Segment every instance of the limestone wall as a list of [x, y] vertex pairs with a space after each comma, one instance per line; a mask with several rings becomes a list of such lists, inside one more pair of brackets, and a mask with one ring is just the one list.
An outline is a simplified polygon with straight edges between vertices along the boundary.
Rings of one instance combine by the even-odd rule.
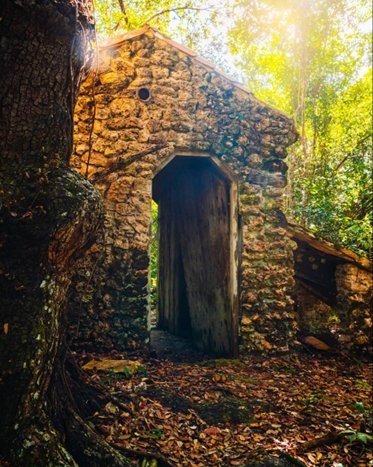
[[[146, 33], [100, 51], [99, 72], [93, 72], [83, 85], [76, 110], [75, 152], [72, 162], [77, 169], [86, 173], [103, 195], [106, 207], [105, 227], [89, 253], [80, 263], [71, 297], [73, 332], [84, 346], [121, 349], [142, 347], [148, 340], [147, 321], [151, 192], [153, 175], [172, 157], [183, 152], [208, 155], [218, 158], [234, 176], [238, 185], [242, 243], [242, 253], [239, 258], [241, 351], [266, 350], [286, 350], [294, 329], [293, 303], [291, 297], [293, 282], [293, 241], [289, 239], [283, 223], [281, 195], [286, 184], [286, 147], [293, 143], [296, 137], [291, 121], [284, 115], [264, 104], [201, 62], [157, 37], [150, 30]], [[137, 96], [140, 88], [150, 90], [150, 99], [145, 101]], [[93, 147], [89, 152], [90, 139]]]
[[336, 273], [337, 296], [338, 306], [344, 327], [351, 336], [351, 344], [355, 350], [368, 350], [372, 351], [372, 332], [373, 328], [372, 317], [372, 304], [373, 290], [372, 275], [371, 271], [366, 270], [352, 264], [345, 263], [337, 266]]
[[316, 333], [329, 330], [335, 327], [335, 323], [334, 318], [338, 318], [332, 307], [319, 297], [318, 297], [302, 284], [298, 283], [296, 289], [296, 296], [295, 300], [296, 302], [297, 320], [301, 331], [307, 331], [312, 333]]

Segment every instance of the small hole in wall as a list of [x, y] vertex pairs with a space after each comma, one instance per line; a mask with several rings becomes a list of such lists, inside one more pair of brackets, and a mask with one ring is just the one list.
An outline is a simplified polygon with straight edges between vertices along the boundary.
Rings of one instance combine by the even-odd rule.
[[137, 92], [138, 98], [144, 101], [148, 101], [150, 99], [151, 93], [150, 95], [150, 90], [146, 88], [140, 88]]

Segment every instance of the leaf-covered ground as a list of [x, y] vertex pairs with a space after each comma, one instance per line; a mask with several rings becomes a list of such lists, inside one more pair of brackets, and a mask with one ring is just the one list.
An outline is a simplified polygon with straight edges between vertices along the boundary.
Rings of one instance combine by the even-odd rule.
[[[339, 356], [332, 357], [304, 353], [285, 357], [268, 357], [258, 356], [237, 360], [174, 361], [132, 355], [140, 364], [133, 373], [125, 368], [118, 372], [86, 371], [95, 382], [100, 381], [119, 399], [123, 400], [125, 405], [110, 403], [92, 417], [92, 422], [110, 443], [123, 446], [129, 451], [155, 453], [165, 457], [172, 466], [236, 466], [255, 465], [254, 459], [263, 459], [264, 452], [274, 458], [288, 456], [289, 466], [295, 458], [309, 466], [373, 466], [373, 457], [369, 442], [369, 416], [372, 406], [371, 365]], [[128, 355], [110, 354], [109, 359], [128, 359]], [[95, 356], [87, 355], [79, 358], [83, 364]], [[138, 465], [138, 456], [134, 455], [134, 465]], [[316, 446], [308, 445], [314, 439]], [[324, 435], [327, 439], [319, 440]]]

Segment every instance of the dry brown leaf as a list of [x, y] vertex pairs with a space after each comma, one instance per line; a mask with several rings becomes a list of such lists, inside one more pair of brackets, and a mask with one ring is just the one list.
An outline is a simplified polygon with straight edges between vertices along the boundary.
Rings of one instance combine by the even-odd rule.
[[331, 350], [331, 347], [322, 341], [312, 336], [306, 336], [303, 340], [305, 343], [309, 345], [318, 350], [326, 351]]
[[217, 427], [212, 426], [205, 429], [204, 432], [207, 435], [216, 435], [220, 433], [220, 429]]
[[272, 346], [266, 339], [262, 338], [261, 341], [262, 345], [268, 350], [271, 350], [272, 348]]

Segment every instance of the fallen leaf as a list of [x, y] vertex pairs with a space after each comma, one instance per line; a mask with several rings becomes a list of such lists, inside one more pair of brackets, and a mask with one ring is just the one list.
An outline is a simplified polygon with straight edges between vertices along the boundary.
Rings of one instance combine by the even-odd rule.
[[268, 350], [272, 349], [272, 346], [266, 339], [262, 338], [261, 341], [262, 345]]
[[318, 350], [326, 351], [331, 350], [331, 347], [322, 341], [312, 336], [306, 336], [303, 340], [305, 343], [313, 347]]
[[212, 426], [207, 428], [204, 431], [205, 434], [208, 435], [215, 435], [220, 433], [220, 429], [217, 427]]

